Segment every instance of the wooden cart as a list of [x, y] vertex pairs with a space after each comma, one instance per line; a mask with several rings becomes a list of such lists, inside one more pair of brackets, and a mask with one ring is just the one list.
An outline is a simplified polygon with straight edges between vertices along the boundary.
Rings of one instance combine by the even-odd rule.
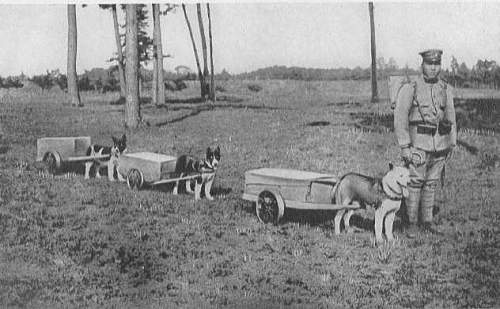
[[182, 177], [178, 177], [175, 172], [175, 168], [177, 157], [169, 155], [149, 152], [139, 152], [137, 153], [129, 153], [121, 155], [119, 159], [119, 171], [122, 175], [126, 175], [127, 184], [130, 189], [140, 189], [147, 185], [152, 186], [184, 180], [188, 180], [200, 177], [201, 173], [196, 173], [185, 175]]
[[334, 192], [337, 179], [332, 175], [289, 169], [267, 168], [248, 170], [245, 174], [245, 186], [243, 195], [243, 199], [256, 203], [256, 212], [257, 216], [261, 222], [278, 224], [280, 220], [283, 216], [286, 208], [310, 210], [314, 209], [335, 210], [349, 208], [357, 208], [356, 206], [352, 206], [337, 205], [333, 203]]
[[37, 139], [37, 156], [35, 160], [45, 162], [48, 173], [55, 174], [59, 172], [65, 164], [72, 163], [86, 162], [96, 160], [102, 160], [109, 159], [110, 155], [88, 156], [86, 154], [88, 149], [91, 144], [91, 138], [89, 137], [79, 136], [81, 137], [48, 137]]

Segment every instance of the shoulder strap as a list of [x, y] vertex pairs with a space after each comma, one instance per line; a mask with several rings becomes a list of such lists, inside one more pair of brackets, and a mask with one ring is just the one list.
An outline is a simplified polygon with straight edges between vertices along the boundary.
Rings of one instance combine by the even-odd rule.
[[425, 117], [424, 117], [423, 113], [421, 109], [421, 107], [417, 98], [417, 82], [414, 82], [415, 86], [414, 97], [413, 99], [417, 106], [417, 109], [421, 117], [423, 122], [425, 123], [427, 122]]
[[391, 102], [391, 109], [394, 110], [396, 106], [397, 102], [397, 99], [400, 92], [403, 87], [408, 84], [412, 86], [414, 94], [413, 95], [415, 99], [416, 93], [416, 82], [411, 80], [407, 75], [404, 79], [402, 79], [399, 85], [395, 94], [393, 102]]

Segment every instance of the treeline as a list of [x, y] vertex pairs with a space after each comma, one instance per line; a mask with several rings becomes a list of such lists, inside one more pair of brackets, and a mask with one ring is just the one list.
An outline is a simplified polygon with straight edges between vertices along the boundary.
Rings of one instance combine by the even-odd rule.
[[452, 57], [450, 68], [445, 71], [444, 75], [448, 82], [459, 88], [487, 88], [500, 89], [500, 66], [493, 60], [479, 60], [469, 69], [465, 63], [459, 65], [456, 58]]
[[[357, 67], [353, 69], [347, 68], [325, 69], [278, 66], [273, 66], [246, 73], [233, 75], [225, 70], [215, 75], [215, 79], [219, 80], [242, 79], [269, 79], [319, 81], [352, 80], [368, 80], [372, 77], [370, 68], [364, 68]], [[443, 71], [442, 77], [455, 87], [462, 88], [500, 88], [500, 66], [493, 60], [479, 60], [469, 69], [465, 63], [459, 65], [456, 59], [452, 57], [451, 67]], [[104, 92], [120, 90], [118, 70], [116, 65], [107, 69], [99, 68], [88, 70], [78, 76], [78, 86], [80, 91], [95, 91]], [[63, 90], [67, 90], [67, 78], [57, 70], [52, 70], [40, 75], [36, 75], [30, 78], [23, 75], [4, 78], [0, 77], [0, 88], [18, 88], [23, 86], [23, 80], [29, 80], [44, 89], [50, 89], [56, 86]], [[392, 75], [418, 74], [419, 70], [408, 68], [400, 68], [392, 57], [387, 63], [383, 58], [378, 58], [377, 79], [384, 79]], [[177, 84], [187, 80], [197, 80], [197, 74], [185, 69], [183, 72], [164, 71], [165, 84]], [[140, 73], [140, 80], [144, 88], [150, 88], [153, 78], [153, 71], [141, 68]]]
[[[317, 80], [324, 81], [347, 80], [369, 80], [371, 77], [371, 69], [367, 68], [355, 67], [354, 69], [346, 68], [324, 69], [295, 67], [277, 66], [260, 69], [249, 73], [244, 73], [236, 75], [235, 78], [240, 79], [274, 79], [303, 80], [310, 81]], [[390, 70], [380, 70], [377, 74], [379, 78], [384, 78], [390, 75], [417, 74], [417, 71], [412, 69], [392, 69]]]

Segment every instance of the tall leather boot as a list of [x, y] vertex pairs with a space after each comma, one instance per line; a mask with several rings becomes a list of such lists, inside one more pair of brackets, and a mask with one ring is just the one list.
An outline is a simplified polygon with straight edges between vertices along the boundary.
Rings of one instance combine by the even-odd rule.
[[409, 224], [406, 230], [406, 233], [409, 238], [414, 238], [418, 232], [418, 225], [417, 227], [418, 221], [419, 207], [421, 196], [420, 198], [421, 192], [421, 188], [413, 187], [408, 187], [409, 194], [405, 201], [408, 219]]

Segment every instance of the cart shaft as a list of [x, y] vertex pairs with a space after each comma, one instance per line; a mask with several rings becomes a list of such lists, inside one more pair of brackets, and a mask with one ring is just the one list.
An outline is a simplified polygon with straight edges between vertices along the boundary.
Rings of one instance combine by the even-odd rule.
[[105, 160], [110, 158], [110, 155], [97, 155], [95, 156], [86, 156], [70, 157], [63, 159], [63, 161], [68, 162], [81, 162], [97, 160]]
[[201, 174], [193, 174], [195, 175], [190, 175], [182, 177], [176, 178], [172, 178], [164, 179], [157, 181], [151, 183], [151, 185], [156, 185], [169, 183], [186, 180], [191, 180], [196, 178], [201, 177]]

